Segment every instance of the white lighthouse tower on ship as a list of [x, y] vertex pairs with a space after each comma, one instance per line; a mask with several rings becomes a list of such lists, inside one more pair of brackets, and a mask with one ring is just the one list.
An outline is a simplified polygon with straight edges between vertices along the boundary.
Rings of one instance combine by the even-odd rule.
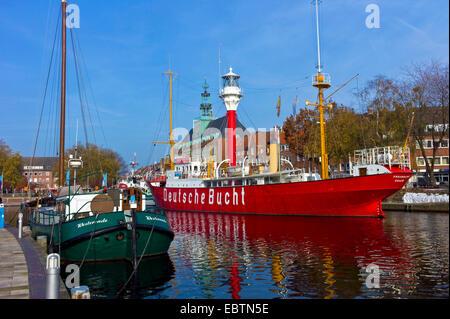
[[230, 163], [229, 163], [232, 167], [236, 166], [236, 137], [235, 133], [236, 123], [236, 111], [239, 104], [240, 100], [243, 96], [242, 91], [239, 86], [239, 80], [240, 76], [232, 72], [232, 68], [230, 66], [229, 72], [222, 76], [223, 82], [223, 87], [220, 92], [220, 97], [223, 101], [226, 107], [227, 111], [227, 123], [228, 121], [227, 130], [227, 152]]

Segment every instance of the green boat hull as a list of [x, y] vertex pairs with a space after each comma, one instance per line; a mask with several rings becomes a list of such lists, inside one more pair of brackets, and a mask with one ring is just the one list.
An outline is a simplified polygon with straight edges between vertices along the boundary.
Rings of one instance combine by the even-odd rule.
[[[81, 261], [118, 260], [132, 260], [132, 232], [125, 219], [124, 212], [112, 212], [63, 222], [61, 225], [54, 220], [49, 222], [32, 215], [29, 222], [33, 238], [42, 235], [46, 235], [49, 251], [60, 252], [61, 259], [65, 261]], [[157, 212], [147, 211], [138, 211], [136, 215], [136, 252], [138, 257], [158, 255], [167, 253], [174, 236], [169, 224], [165, 215]]]

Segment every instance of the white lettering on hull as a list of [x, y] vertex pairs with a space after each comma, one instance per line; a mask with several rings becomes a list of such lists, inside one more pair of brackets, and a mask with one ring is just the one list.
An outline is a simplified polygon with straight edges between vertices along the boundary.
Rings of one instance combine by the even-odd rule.
[[226, 205], [226, 206], [231, 205], [235, 206], [240, 205], [245, 205], [245, 190], [242, 186], [240, 192], [234, 188], [230, 191], [217, 190], [213, 188], [200, 190], [196, 189], [183, 191], [182, 189], [177, 189], [171, 190], [164, 187], [163, 194], [163, 202], [183, 203], [209, 205], [217, 205], [221, 206]]

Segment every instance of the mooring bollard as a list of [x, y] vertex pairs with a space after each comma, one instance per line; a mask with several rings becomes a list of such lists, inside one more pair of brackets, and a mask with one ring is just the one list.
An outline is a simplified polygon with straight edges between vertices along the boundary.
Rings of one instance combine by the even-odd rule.
[[56, 253], [52, 253], [47, 256], [46, 267], [46, 299], [59, 299], [59, 284], [60, 262], [60, 256]]
[[77, 286], [79, 287], [71, 288], [71, 299], [90, 299], [90, 294], [88, 286]]
[[18, 215], [18, 238], [22, 238], [22, 228], [23, 218], [23, 214], [21, 211]]

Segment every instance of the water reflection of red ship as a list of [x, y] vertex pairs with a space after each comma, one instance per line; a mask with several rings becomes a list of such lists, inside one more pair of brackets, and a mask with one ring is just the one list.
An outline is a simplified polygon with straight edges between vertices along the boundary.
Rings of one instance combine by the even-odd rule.
[[345, 297], [346, 285], [359, 285], [361, 291], [364, 287], [367, 265], [373, 263], [379, 266], [381, 271], [380, 283], [382, 287], [387, 288], [387, 279], [391, 282], [402, 281], [401, 285], [412, 286], [414, 280], [413, 265], [408, 254], [407, 243], [399, 242], [400, 238], [391, 238], [391, 234], [384, 229], [384, 220], [361, 218], [329, 218], [307, 217], [299, 219], [295, 217], [245, 215], [203, 214], [183, 212], [169, 212], [168, 217], [173, 231], [179, 236], [187, 235], [196, 242], [195, 246], [185, 246], [186, 251], [182, 255], [188, 256], [193, 253], [210, 256], [207, 267], [217, 270], [226, 268], [229, 273], [230, 291], [232, 298], [239, 298], [239, 293], [251, 270], [259, 267], [263, 270], [269, 263], [275, 292], [283, 297], [290, 296], [306, 296], [317, 297], [317, 293], [325, 298]]

